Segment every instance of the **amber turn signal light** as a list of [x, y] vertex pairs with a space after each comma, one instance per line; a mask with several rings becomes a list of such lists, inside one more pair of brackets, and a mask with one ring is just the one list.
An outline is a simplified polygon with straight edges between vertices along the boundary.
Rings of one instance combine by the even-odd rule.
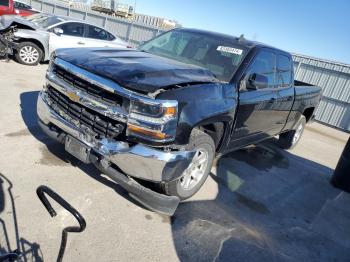
[[164, 109], [164, 115], [167, 116], [175, 116], [176, 114], [176, 107], [167, 107], [165, 108]]
[[156, 131], [149, 130], [141, 127], [130, 124], [127, 125], [129, 131], [140, 134], [145, 136], [152, 137], [157, 139], [162, 140], [167, 138], [167, 135], [163, 133]]

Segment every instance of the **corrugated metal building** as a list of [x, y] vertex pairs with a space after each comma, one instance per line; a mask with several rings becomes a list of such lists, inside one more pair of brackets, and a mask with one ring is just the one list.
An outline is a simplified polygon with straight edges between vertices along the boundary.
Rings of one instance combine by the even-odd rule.
[[323, 97], [316, 111], [316, 120], [343, 130], [350, 131], [350, 65], [335, 62], [297, 54], [293, 54], [295, 73], [295, 79], [304, 82], [322, 87], [323, 93]]

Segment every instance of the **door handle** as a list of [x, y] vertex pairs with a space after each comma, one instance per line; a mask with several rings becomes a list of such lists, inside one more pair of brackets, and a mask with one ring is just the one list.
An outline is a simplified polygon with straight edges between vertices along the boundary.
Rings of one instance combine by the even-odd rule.
[[81, 45], [85, 45], [85, 42], [79, 41], [77, 44]]

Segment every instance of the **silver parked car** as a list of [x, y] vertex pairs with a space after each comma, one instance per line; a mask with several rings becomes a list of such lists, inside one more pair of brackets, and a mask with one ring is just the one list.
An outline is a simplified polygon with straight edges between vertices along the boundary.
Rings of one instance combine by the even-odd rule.
[[128, 43], [127, 43], [106, 30], [99, 27], [80, 20], [75, 20], [69, 17], [51, 15], [49, 14], [35, 14], [27, 17], [5, 16], [1, 18], [1, 24], [8, 24], [13, 21], [17, 26], [17, 30], [15, 34], [18, 44], [16, 48], [15, 56], [18, 62], [27, 65], [35, 65], [42, 61], [46, 61], [50, 59], [50, 54], [55, 50], [59, 48], [104, 47], [128, 48]]

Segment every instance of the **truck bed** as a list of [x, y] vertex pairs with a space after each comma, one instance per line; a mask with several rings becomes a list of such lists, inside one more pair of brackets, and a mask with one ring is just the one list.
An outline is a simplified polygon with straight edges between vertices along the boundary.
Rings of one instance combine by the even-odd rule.
[[307, 83], [295, 80], [294, 82], [295, 88], [295, 106], [297, 106], [301, 104], [304, 107], [311, 107], [316, 108], [322, 96], [322, 90], [320, 87]]
[[323, 90], [319, 87], [308, 83], [296, 80], [295, 79], [294, 84], [295, 88], [296, 96], [301, 95], [310, 94], [314, 94], [321, 95], [321, 90]]

